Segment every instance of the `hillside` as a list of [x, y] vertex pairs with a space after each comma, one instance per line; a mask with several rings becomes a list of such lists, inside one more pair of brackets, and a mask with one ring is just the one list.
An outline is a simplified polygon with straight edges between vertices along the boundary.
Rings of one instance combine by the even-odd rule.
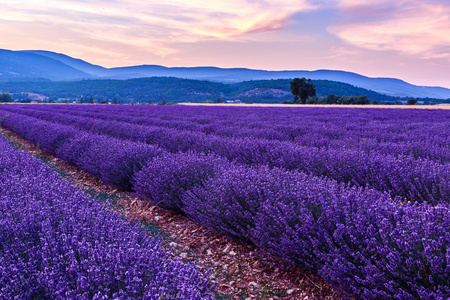
[[304, 71], [306, 70], [276, 71], [256, 70], [240, 68], [194, 67], [175, 67], [171, 68], [155, 65], [146, 65], [115, 68], [107, 68], [89, 63], [80, 59], [76, 59], [66, 55], [47, 51], [38, 50], [18, 51], [0, 50], [0, 81], [77, 81], [83, 79], [116, 79], [121, 80], [150, 77], [170, 77], [226, 83], [236, 83], [254, 80], [264, 80], [291, 79], [297, 77], [304, 77], [319, 80], [337, 81], [391, 96], [398, 97], [413, 97], [445, 99], [450, 99], [450, 89], [439, 87], [416, 86], [396, 78], [372, 78], [349, 72], [330, 70]]
[[[167, 77], [154, 77], [124, 80], [90, 80], [59, 82], [47, 82], [43, 81], [27, 82], [0, 82], [0, 91], [12, 93], [16, 99], [28, 97], [19, 93], [30, 93], [43, 95], [52, 99], [62, 98], [72, 100], [79, 100], [81, 96], [88, 97], [93, 96], [98, 102], [102, 100], [117, 98], [123, 103], [135, 102], [146, 103], [159, 103], [165, 98], [167, 102], [195, 102], [216, 101], [219, 97], [225, 100], [239, 100], [243, 102], [266, 103], [280, 103], [284, 101], [292, 101], [293, 97], [290, 91], [289, 80], [270, 80], [248, 81], [232, 84], [228, 84], [206, 81], [183, 79]], [[342, 83], [322, 80], [314, 80], [318, 97], [333, 94], [340, 96], [366, 95], [371, 99], [391, 101], [395, 98]]]

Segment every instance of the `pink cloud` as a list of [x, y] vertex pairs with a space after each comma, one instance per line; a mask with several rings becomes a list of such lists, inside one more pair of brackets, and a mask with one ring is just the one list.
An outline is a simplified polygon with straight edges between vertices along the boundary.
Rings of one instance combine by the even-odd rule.
[[432, 58], [445, 57], [450, 59], [450, 4], [439, 2], [435, 3], [416, 1], [408, 1], [392, 2], [382, 1], [375, 11], [371, 9], [373, 3], [348, 0], [343, 0], [338, 2], [340, 8], [350, 20], [329, 27], [329, 31], [349, 43], [365, 49], [376, 50], [394, 50], [405, 54], [417, 56], [424, 58]]

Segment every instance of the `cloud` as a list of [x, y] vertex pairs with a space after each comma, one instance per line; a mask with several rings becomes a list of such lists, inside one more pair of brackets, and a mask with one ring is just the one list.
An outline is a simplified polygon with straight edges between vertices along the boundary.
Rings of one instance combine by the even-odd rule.
[[36, 1], [28, 0], [10, 1], [0, 0], [2, 4], [2, 20], [13, 20], [33, 22], [45, 19], [62, 25], [67, 24], [74, 24], [83, 27], [82, 20], [86, 25], [111, 26], [122, 26], [137, 29], [147, 27], [165, 31], [176, 35], [181, 32], [183, 36], [200, 39], [201, 37], [228, 38], [245, 34], [254, 31], [275, 30], [283, 27], [292, 15], [300, 11], [308, 10], [312, 8], [305, 0], [254, 1], [250, 0], [230, 0], [226, 1], [212, 0], [208, 1], [200, 0], [183, 1], [179, 0], [168, 0], [164, 2], [129, 0], [104, 1], [100, 0], [87, 2], [83, 1], [57, 0]]
[[382, 0], [376, 2], [370, 1], [340, 0], [336, 3], [348, 20], [330, 26], [329, 31], [351, 44], [370, 50], [391, 50], [398, 51], [404, 54], [417, 56], [423, 58], [450, 58], [450, 3], [442, 1], [430, 1], [404, 0], [395, 2]]
[[19, 33], [11, 42], [16, 49], [33, 41], [43, 45], [45, 41], [37, 42], [40, 37], [47, 40], [49, 31], [54, 32], [52, 41], [45, 42], [59, 42], [60, 47], [72, 46], [72, 52], [82, 53], [91, 48], [97, 52], [101, 51], [108, 52], [113, 56], [112, 48], [126, 49], [137, 48], [161, 57], [177, 53], [179, 43], [193, 43], [210, 40], [241, 41], [257, 40], [261, 33], [278, 31], [290, 22], [290, 18], [298, 12], [314, 9], [306, 0], [208, 0], [193, 0], [189, 1], [179, 0], [154, 1], [126, 0], [96, 0], [92, 1], [78, 0], [48, 0], [44, 1], [26, 0], [0, 0], [2, 7], [0, 22], [7, 25], [0, 29], [0, 36], [11, 37], [11, 27], [20, 27]]

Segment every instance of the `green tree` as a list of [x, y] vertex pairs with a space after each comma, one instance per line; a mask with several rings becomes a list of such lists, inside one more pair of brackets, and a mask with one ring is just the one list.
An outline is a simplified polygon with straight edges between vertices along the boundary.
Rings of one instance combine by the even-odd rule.
[[417, 100], [415, 99], [410, 99], [407, 101], [407, 105], [413, 105], [417, 104]]
[[94, 100], [92, 94], [90, 97], [90, 104], [94, 104]]
[[83, 104], [84, 100], [82, 95], [81, 97], [80, 102], [80, 104]]
[[220, 98], [217, 98], [217, 103], [223, 103], [223, 102], [222, 98], [218, 97]]
[[372, 105], [378, 105], [379, 104], [377, 100], [374, 99], [372, 102]]
[[327, 97], [326, 103], [329, 104], [337, 104], [339, 99], [339, 97], [333, 94], [329, 94]]
[[118, 104], [118, 99], [114, 96], [113, 100], [113, 104]]
[[166, 99], [164, 97], [163, 100], [161, 104], [162, 105], [167, 105]]
[[304, 78], [294, 78], [290, 83], [290, 89], [292, 93], [294, 96], [294, 103], [297, 104], [301, 104], [299, 103], [305, 104], [307, 99], [310, 97], [316, 96], [316, 90], [314, 85], [311, 81], [311, 79], [306, 80], [308, 79]]
[[0, 95], [0, 102], [13, 102], [13, 99], [11, 95], [7, 93], [4, 93]]

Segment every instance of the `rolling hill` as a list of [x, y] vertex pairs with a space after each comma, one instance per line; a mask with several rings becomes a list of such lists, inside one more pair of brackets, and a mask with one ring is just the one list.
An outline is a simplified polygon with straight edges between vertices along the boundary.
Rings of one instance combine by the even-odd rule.
[[155, 65], [147, 65], [113, 68], [105, 68], [62, 54], [47, 51], [37, 50], [18, 51], [0, 50], [0, 81], [75, 81], [85, 79], [116, 79], [121, 80], [148, 77], [173, 77], [186, 79], [203, 80], [225, 83], [235, 83], [254, 80], [291, 79], [297, 77], [304, 77], [316, 80], [325, 80], [341, 82], [390, 96], [450, 99], [450, 89], [439, 87], [416, 86], [396, 78], [372, 78], [349, 72], [329, 70], [303, 71], [271, 71], [236, 68], [227, 69], [214, 67], [193, 67], [189, 68], [177, 67], [171, 68]]
[[[280, 103], [284, 101], [292, 101], [293, 97], [290, 91], [290, 79], [247, 81], [231, 84], [170, 77], [151, 77], [125, 80], [89, 80], [57, 82], [46, 81], [24, 82], [0, 82], [0, 91], [12, 93], [15, 99], [34, 98], [39, 95], [54, 99], [68, 99], [72, 101], [93, 96], [97, 102], [107, 99], [111, 100], [115, 97], [123, 103], [137, 102], [144, 103], [160, 103], [164, 98], [168, 102], [195, 102], [216, 101], [219, 97], [225, 100], [239, 100], [243, 102], [266, 103]], [[346, 84], [337, 82], [321, 80], [313, 80], [317, 90], [317, 96], [326, 96], [332, 93], [341, 96], [366, 95], [371, 99], [376, 99], [380, 101], [394, 101], [395, 98]]]

